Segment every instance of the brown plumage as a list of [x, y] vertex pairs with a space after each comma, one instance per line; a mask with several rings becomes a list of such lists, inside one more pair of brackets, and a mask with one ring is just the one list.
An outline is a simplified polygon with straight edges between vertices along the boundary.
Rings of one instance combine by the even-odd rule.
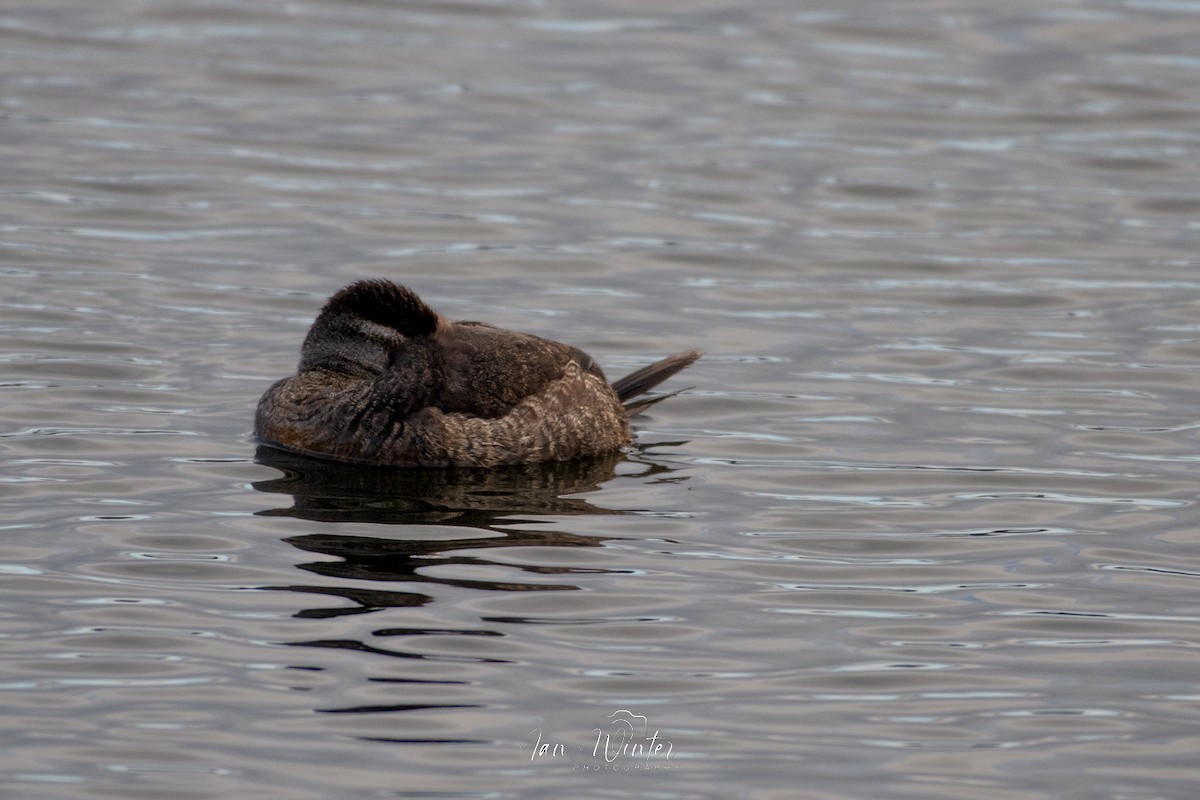
[[274, 384], [259, 401], [254, 430], [261, 442], [283, 449], [345, 462], [398, 466], [489, 466], [561, 460], [612, 452], [632, 442], [628, 419], [659, 399], [641, 395], [699, 358], [700, 351], [683, 352], [649, 365], [610, 385], [591, 357], [568, 345], [475, 322], [453, 322], [433, 311], [410, 290], [387, 280], [364, 280], [340, 290], [325, 305], [305, 337], [297, 373]]

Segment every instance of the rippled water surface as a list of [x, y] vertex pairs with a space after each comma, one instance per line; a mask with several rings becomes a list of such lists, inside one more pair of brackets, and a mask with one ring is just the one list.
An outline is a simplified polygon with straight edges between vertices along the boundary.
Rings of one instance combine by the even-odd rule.
[[[1188, 0], [661, 3], [494, 0], [438, 2], [13, 2], [0, 9], [0, 601], [0, 703], [5, 723], [0, 778], [12, 798], [780, 798], [1193, 798], [1200, 783], [1200, 516], [1195, 499], [1200, 460], [1200, 4]], [[325, 296], [364, 275], [407, 282], [439, 310], [567, 341], [592, 353], [613, 377], [670, 352], [698, 345], [709, 354], [671, 384], [691, 389], [639, 420], [637, 448], [622, 459], [487, 472], [339, 470], [256, 452], [248, 434], [258, 394], [293, 369], [301, 337]]]

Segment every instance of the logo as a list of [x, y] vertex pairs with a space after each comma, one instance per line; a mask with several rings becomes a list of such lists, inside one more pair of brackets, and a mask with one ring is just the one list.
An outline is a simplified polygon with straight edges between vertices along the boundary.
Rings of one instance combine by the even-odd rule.
[[535, 728], [523, 738], [521, 749], [530, 748], [529, 761], [569, 764], [576, 770], [628, 772], [673, 769], [677, 767], [670, 762], [675, 746], [659, 729], [651, 727], [647, 718], [626, 709], [621, 709], [607, 716], [602, 725], [592, 729], [583, 741], [568, 741], [547, 735], [541, 728]]

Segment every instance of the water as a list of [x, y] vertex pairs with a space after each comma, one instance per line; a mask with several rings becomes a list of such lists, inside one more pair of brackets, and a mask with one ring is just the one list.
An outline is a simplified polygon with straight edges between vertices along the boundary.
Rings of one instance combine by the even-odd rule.
[[[1200, 385], [1200, 90], [1200, 4], [1189, 2], [836, 3], [240, 2], [14, 4], [0, 11], [0, 246], [0, 498], [2, 776], [6, 796], [25, 798], [873, 798], [1192, 798], [1200, 781], [1197, 438]], [[450, 317], [479, 319], [567, 341], [592, 353], [614, 377], [667, 353], [698, 345], [710, 354], [671, 384], [694, 387], [639, 422], [638, 448], [625, 459], [486, 473], [380, 474], [259, 457], [247, 435], [258, 394], [293, 368], [300, 339], [324, 297], [354, 278], [377, 275], [404, 280]]]

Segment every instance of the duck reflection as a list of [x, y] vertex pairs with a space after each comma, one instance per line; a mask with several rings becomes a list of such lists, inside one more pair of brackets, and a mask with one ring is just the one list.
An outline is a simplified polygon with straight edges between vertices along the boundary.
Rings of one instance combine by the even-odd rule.
[[[394, 468], [355, 465], [319, 460], [261, 445], [256, 452], [256, 462], [282, 470], [284, 476], [252, 484], [259, 491], [292, 495], [295, 504], [290, 508], [264, 511], [262, 515], [287, 516], [326, 522], [361, 522], [393, 524], [436, 524], [465, 525], [491, 530], [499, 517], [511, 525], [513, 514], [556, 515], [607, 514], [621, 513], [596, 507], [581, 498], [563, 496], [595, 491], [601, 484], [614, 478], [616, 465], [624, 458], [617, 453], [589, 459], [489, 468]], [[649, 465], [647, 475], [663, 468]]]
[[[328, 533], [298, 535], [284, 540], [298, 549], [339, 559], [299, 564], [300, 569], [322, 576], [360, 581], [441, 585], [496, 591], [561, 591], [579, 588], [567, 582], [526, 582], [444, 577], [422, 573], [424, 568], [458, 565], [499, 568], [508, 576], [516, 570], [531, 575], [562, 575], [606, 572], [602, 569], [499, 563], [478, 555], [480, 550], [499, 547], [596, 547], [613, 538], [552, 531], [518, 530], [511, 526], [536, 524], [544, 516], [618, 514], [622, 511], [601, 508], [576, 495], [593, 491], [616, 476], [616, 468], [625, 456], [612, 454], [590, 459], [485, 469], [461, 468], [437, 469], [369, 467], [323, 461], [262, 446], [256, 451], [256, 462], [281, 470], [281, 477], [252, 484], [259, 491], [291, 495], [293, 506], [258, 512], [268, 516], [289, 516], [313, 521], [388, 524], [398, 526], [395, 537], [351, 535], [332, 527]], [[300, 617], [320, 618], [369, 612], [388, 607], [422, 606], [434, 599], [423, 592], [324, 586], [274, 587], [294, 591], [340, 597], [353, 602], [355, 607], [305, 610]], [[628, 461], [643, 470], [635, 476], [643, 478], [670, 471], [660, 465]]]

